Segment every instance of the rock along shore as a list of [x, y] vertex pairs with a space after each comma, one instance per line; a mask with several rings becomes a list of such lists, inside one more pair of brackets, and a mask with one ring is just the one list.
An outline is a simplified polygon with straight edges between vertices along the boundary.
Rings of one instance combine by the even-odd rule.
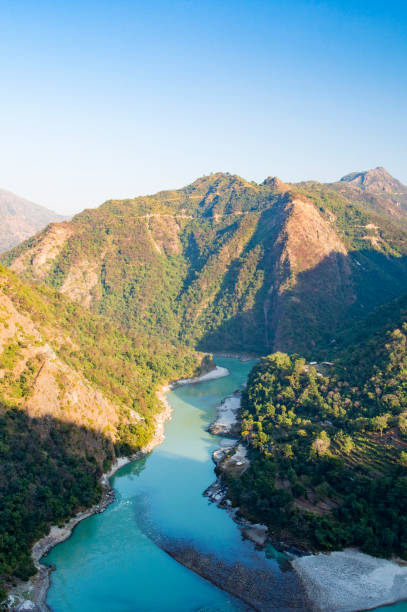
[[156, 425], [153, 437], [145, 447], [130, 457], [118, 457], [108, 472], [102, 475], [101, 482], [104, 487], [102, 499], [92, 507], [78, 513], [73, 517], [62, 527], [52, 526], [48, 535], [43, 537], [33, 545], [32, 552], [33, 561], [38, 573], [26, 582], [20, 582], [9, 591], [9, 598], [8, 609], [17, 612], [25, 610], [33, 612], [51, 612], [46, 603], [47, 594], [50, 584], [50, 574], [56, 568], [43, 565], [40, 561], [53, 547], [69, 538], [77, 525], [82, 521], [97, 513], [102, 513], [115, 499], [114, 491], [110, 486], [109, 479], [118, 470], [125, 465], [142, 458], [150, 453], [157, 446], [162, 443], [165, 437], [164, 432], [165, 422], [171, 418], [172, 409], [165, 395], [170, 389], [186, 384], [191, 384], [219, 378], [229, 374], [228, 369], [217, 366], [212, 370], [198, 377], [187, 379], [181, 379], [170, 384], [161, 386], [157, 392], [157, 396], [164, 409], [155, 416]]
[[[237, 390], [231, 395], [223, 399], [217, 410], [217, 416], [207, 429], [214, 435], [228, 436], [220, 440], [220, 448], [213, 452], [212, 459], [222, 472], [229, 472], [235, 475], [240, 475], [250, 467], [250, 462], [247, 456], [247, 448], [237, 439], [229, 436], [239, 436], [240, 429], [239, 424], [239, 415], [241, 403], [241, 393]], [[263, 548], [268, 538], [268, 530], [265, 525], [252, 523], [243, 517], [239, 515], [239, 508], [233, 508], [231, 502], [227, 497], [227, 490], [220, 477], [205, 490], [204, 495], [219, 506], [227, 510], [230, 515], [238, 525], [243, 537], [249, 539], [257, 546]]]

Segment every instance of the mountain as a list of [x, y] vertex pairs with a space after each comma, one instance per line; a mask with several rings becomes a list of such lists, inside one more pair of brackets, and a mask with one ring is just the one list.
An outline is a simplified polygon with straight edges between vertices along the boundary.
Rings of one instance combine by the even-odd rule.
[[193, 351], [132, 332], [124, 334], [120, 327], [94, 314], [52, 289], [25, 285], [12, 272], [0, 267], [0, 499], [0, 583], [13, 577], [27, 579], [34, 571], [30, 551], [34, 541], [47, 534], [51, 525], [62, 524], [75, 513], [99, 501], [101, 494], [100, 475], [107, 471], [117, 456], [132, 454], [150, 442], [155, 428], [155, 415], [162, 409], [156, 396], [158, 385], [168, 380], [194, 374], [198, 364], [198, 357]]
[[345, 182], [361, 188], [366, 191], [375, 192], [395, 193], [401, 195], [407, 195], [407, 187], [403, 185], [396, 179], [389, 174], [385, 168], [381, 167], [377, 167], [377, 168], [361, 172], [353, 172], [341, 178], [339, 182]]
[[0, 229], [0, 253], [9, 249], [33, 235], [50, 223], [64, 220], [66, 218], [45, 208], [20, 197], [8, 191], [0, 189], [0, 215], [2, 222]]
[[68, 222], [53, 224], [4, 256], [1, 261], [26, 278], [50, 285], [93, 311], [119, 321], [126, 327], [207, 350], [241, 350], [267, 354], [275, 350], [301, 351], [310, 354], [333, 339], [348, 325], [359, 320], [377, 306], [407, 291], [407, 227], [388, 212], [383, 204], [372, 206], [359, 196], [366, 192], [360, 187], [352, 187], [358, 195], [352, 199], [347, 181], [327, 185], [315, 182], [285, 184], [274, 176], [260, 184], [249, 182], [236, 175], [217, 173], [199, 179], [185, 188], [124, 200], [111, 200], [96, 209], [86, 210]]
[[[99, 477], [119, 454], [131, 454], [150, 442], [159, 405], [155, 393], [161, 382], [194, 373], [202, 356], [194, 349], [272, 353], [253, 368], [243, 400], [242, 438], [249, 448], [250, 468], [240, 477], [224, 474], [231, 497], [248, 517], [266, 522], [277, 536], [317, 550], [357, 545], [369, 552], [407, 557], [406, 493], [407, 427], [405, 376], [407, 365], [407, 227], [402, 207], [393, 207], [396, 192], [383, 190], [383, 172], [379, 172], [382, 189], [371, 189], [373, 179], [353, 178], [326, 185], [313, 181], [288, 185], [272, 175], [259, 184], [222, 172], [203, 177], [181, 189], [124, 200], [111, 200], [68, 221], [53, 223], [0, 257], [10, 269], [0, 267], [0, 496], [4, 501], [0, 510], [0, 580], [26, 579], [33, 570], [29, 547], [50, 528], [101, 498]], [[316, 358], [329, 363], [309, 364], [305, 358]]]
[[353, 172], [341, 178], [338, 182], [331, 184], [331, 187], [351, 201], [358, 201], [381, 213], [384, 213], [394, 218], [407, 224], [407, 187], [388, 173], [384, 167], [378, 167], [377, 168], [361, 172]]
[[335, 361], [309, 364], [298, 355], [279, 353], [263, 358], [251, 373], [242, 399], [243, 413], [241, 434], [248, 446], [250, 462], [248, 470], [241, 476], [231, 473], [226, 464], [220, 464], [219, 470], [228, 486], [230, 496], [241, 512], [255, 522], [267, 523], [274, 537], [313, 550], [338, 550], [348, 547], [357, 547], [370, 554], [389, 557], [395, 555], [407, 560], [407, 393], [406, 382], [407, 354], [407, 295], [379, 308], [342, 338], [344, 345], [339, 352], [331, 354]]

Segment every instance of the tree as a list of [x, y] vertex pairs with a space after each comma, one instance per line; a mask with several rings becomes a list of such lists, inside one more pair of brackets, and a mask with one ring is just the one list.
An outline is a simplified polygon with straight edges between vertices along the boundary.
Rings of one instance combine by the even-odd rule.
[[330, 444], [330, 440], [329, 436], [325, 430], [320, 432], [320, 433], [312, 443], [312, 449], [311, 454], [319, 456], [323, 456], [327, 454], [329, 450]]
[[403, 467], [407, 467], [407, 452], [405, 451], [401, 451], [400, 456], [400, 462]]
[[288, 459], [292, 459], [294, 455], [293, 449], [291, 444], [284, 444], [283, 448], [282, 449], [283, 455]]
[[339, 445], [340, 449], [344, 454], [349, 455], [351, 454], [355, 447], [355, 444], [351, 436], [344, 434], [342, 430], [335, 435], [335, 442]]
[[405, 415], [404, 414], [399, 416], [399, 420], [398, 422], [399, 428], [402, 434], [407, 434], [407, 419]]
[[353, 450], [354, 450], [355, 446], [355, 444], [353, 440], [350, 435], [346, 435], [344, 436], [343, 445], [343, 451], [346, 455], [350, 455]]
[[380, 436], [382, 436], [383, 432], [383, 430], [387, 428], [389, 419], [391, 415], [387, 413], [388, 414], [379, 415], [375, 416], [372, 420], [372, 425], [375, 430], [380, 432]]

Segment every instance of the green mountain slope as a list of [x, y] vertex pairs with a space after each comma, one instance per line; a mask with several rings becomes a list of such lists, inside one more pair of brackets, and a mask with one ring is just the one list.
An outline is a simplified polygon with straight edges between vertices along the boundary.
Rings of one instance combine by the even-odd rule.
[[386, 209], [377, 210], [360, 201], [351, 201], [332, 186], [313, 183], [286, 185], [277, 179], [269, 178], [261, 184], [250, 183], [237, 176], [219, 173], [199, 179], [185, 188], [127, 200], [107, 202], [97, 209], [84, 211], [68, 223], [54, 224], [2, 258], [3, 262], [27, 278], [45, 282], [97, 313], [106, 314], [133, 329], [211, 350], [247, 350], [265, 354], [278, 349], [308, 351], [332, 339], [351, 321], [357, 321], [378, 305], [407, 291], [407, 228], [391, 217]]
[[310, 365], [300, 356], [277, 353], [261, 360], [251, 373], [243, 396], [242, 435], [250, 447], [251, 467], [239, 478], [226, 476], [232, 498], [249, 517], [267, 522], [275, 537], [320, 550], [332, 550], [355, 545], [368, 553], [380, 556], [397, 555], [407, 559], [407, 296], [378, 309], [356, 328], [342, 334], [341, 343], [352, 342], [336, 353], [335, 362]]
[[151, 440], [156, 413], [161, 409], [155, 393], [159, 384], [182, 375], [192, 375], [196, 370], [198, 356], [190, 350], [134, 332], [123, 332], [122, 328], [89, 311], [51, 288], [29, 286], [21, 282], [12, 272], [0, 267], [0, 499], [0, 582], [14, 576], [25, 579], [33, 572], [30, 549], [34, 541], [47, 533], [50, 525], [62, 523], [75, 512], [90, 506], [100, 498], [101, 490], [99, 478], [117, 456], [137, 451]]

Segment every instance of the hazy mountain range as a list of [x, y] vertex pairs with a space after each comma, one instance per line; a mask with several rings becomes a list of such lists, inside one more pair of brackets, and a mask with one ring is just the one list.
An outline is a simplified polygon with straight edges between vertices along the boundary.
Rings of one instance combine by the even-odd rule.
[[7, 190], [0, 189], [0, 216], [1, 220], [0, 231], [0, 252], [3, 252], [13, 247], [45, 227], [48, 223], [60, 221], [68, 218], [51, 211], [46, 208], [22, 198]]

